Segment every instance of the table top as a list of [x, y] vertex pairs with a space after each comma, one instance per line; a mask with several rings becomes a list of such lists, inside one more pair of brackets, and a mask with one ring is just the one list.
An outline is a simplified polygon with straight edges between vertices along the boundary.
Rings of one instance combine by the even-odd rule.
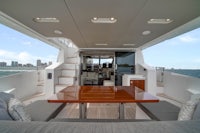
[[152, 95], [136, 87], [130, 86], [70, 86], [66, 88], [55, 94], [49, 98], [48, 97], [48, 102], [68, 103], [123, 103], [142, 102], [159, 102], [159, 99]]

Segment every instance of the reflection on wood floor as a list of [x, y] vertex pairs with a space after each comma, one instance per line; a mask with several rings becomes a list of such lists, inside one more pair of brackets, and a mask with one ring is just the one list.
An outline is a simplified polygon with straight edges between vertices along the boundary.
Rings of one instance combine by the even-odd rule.
[[[92, 119], [118, 119], [119, 115], [119, 104], [115, 103], [88, 103], [87, 106], [87, 118]], [[72, 104], [67, 104], [65, 108], [62, 111], [57, 117], [58, 118], [79, 118], [79, 104], [74, 103]], [[125, 119], [135, 119], [136, 111], [136, 104], [134, 103], [126, 103], [125, 106]]]

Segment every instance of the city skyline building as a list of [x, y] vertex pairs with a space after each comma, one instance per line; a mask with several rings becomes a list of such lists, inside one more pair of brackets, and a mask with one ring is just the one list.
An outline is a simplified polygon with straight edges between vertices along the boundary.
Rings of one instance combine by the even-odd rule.
[[50, 65], [52, 65], [52, 61], [47, 62], [49, 63], [45, 62], [43, 63], [39, 58], [36, 62], [36, 65], [34, 65], [30, 63], [22, 64], [23, 63], [18, 63], [18, 61], [11, 61], [10, 65], [8, 64], [6, 63], [8, 62], [2, 62], [4, 61], [0, 62], [0, 67], [46, 67]]
[[6, 67], [7, 65], [7, 63], [5, 62], [0, 62], [0, 67]]
[[11, 64], [12, 67], [17, 67], [18, 66], [18, 62], [16, 61], [12, 61]]
[[41, 66], [42, 63], [40, 59], [38, 59], [36, 63], [36, 66]]

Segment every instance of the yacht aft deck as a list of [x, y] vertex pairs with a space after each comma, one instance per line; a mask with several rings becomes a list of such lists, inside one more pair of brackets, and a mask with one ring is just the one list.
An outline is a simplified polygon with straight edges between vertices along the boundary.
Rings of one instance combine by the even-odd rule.
[[[90, 119], [117, 119], [119, 118], [119, 114], [118, 110], [119, 108], [119, 104], [115, 103], [104, 103], [100, 104], [92, 103], [88, 103], [87, 106], [88, 113], [87, 114], [87, 118]], [[145, 119], [150, 120], [149, 116], [139, 107], [134, 103], [126, 103], [124, 109], [125, 109], [124, 114], [125, 112], [125, 119]], [[73, 119], [78, 119], [79, 117], [79, 104], [75, 103], [67, 103], [65, 107], [56, 117], [56, 119], [64, 118]], [[35, 95], [35, 96], [31, 98], [24, 101], [23, 101], [26, 105], [31, 103], [37, 100], [47, 100], [45, 97], [45, 95]], [[174, 104], [180, 107], [181, 105], [181, 103], [171, 98], [161, 96], [157, 96], [160, 100], [164, 100]]]
[[[119, 119], [119, 104], [115, 103], [97, 103], [99, 104], [93, 103], [88, 103], [87, 106], [87, 118], [90, 119]], [[150, 119], [147, 114], [144, 113], [137, 105], [138, 104], [132, 103], [126, 103], [124, 106], [125, 119], [145, 119], [150, 120]], [[78, 119], [79, 117], [79, 104], [75, 103], [67, 103], [65, 107], [56, 117], [56, 119], [64, 118], [73, 119]], [[45, 94], [38, 94], [30, 97], [30, 98], [23, 101], [26, 105], [38, 100], [47, 100]], [[156, 96], [161, 100], [165, 100], [176, 105], [180, 106], [181, 104], [173, 99], [165, 97], [160, 96]]]
[[[157, 87], [157, 74], [155, 68], [148, 66], [144, 60], [142, 50], [166, 40], [192, 30], [200, 26], [200, 0], [178, 0], [174, 1], [160, 0], [68, 0], [19, 0], [15, 1], [11, 0], [1, 0], [0, 5], [0, 19], [1, 23], [6, 25], [30, 36], [38, 39], [58, 49], [59, 53], [56, 63], [48, 67], [43, 71], [36, 71], [29, 73], [25, 73], [11, 77], [0, 78], [0, 83], [3, 89], [15, 89], [12, 93], [19, 99], [29, 98], [23, 102], [27, 104], [36, 100], [41, 99], [47, 100], [48, 97], [71, 85], [80, 85], [82, 70], [90, 69], [89, 66], [85, 68], [84, 57], [80, 56], [80, 52], [85, 53], [85, 57], [93, 57], [87, 54], [89, 50], [93, 55], [98, 51], [98, 58], [103, 55], [105, 56], [105, 52], [132, 52], [134, 55], [134, 64], [130, 64], [124, 63], [119, 65], [113, 60], [111, 67], [115, 69], [126, 66], [131, 67], [132, 74], [144, 75], [145, 79], [145, 91], [155, 96], [158, 95], [160, 100], [168, 98], [167, 100], [177, 103], [177, 101], [184, 102], [188, 101], [194, 93], [199, 92], [200, 80], [171, 73], [165, 72], [163, 80], [164, 89], [161, 87]], [[55, 132], [81, 132], [85, 133], [96, 132], [115, 132], [136, 133], [140, 132], [151, 133], [156, 133], [160, 132], [167, 133], [191, 133], [189, 132], [199, 133], [200, 129], [199, 120], [186, 121], [144, 122], [139, 123], [135, 122], [105, 123], [94, 123], [46, 122], [28, 122], [6, 121], [0, 122], [0, 131], [21, 132], [22, 129], [25, 132], [46, 132], [50, 131]], [[88, 111], [88, 118], [95, 118], [100, 119], [109, 118], [116, 119], [120, 116], [116, 104], [105, 103], [100, 105], [92, 103], [87, 105]], [[125, 104], [125, 119], [150, 119], [134, 104]], [[78, 118], [78, 104], [68, 104], [57, 117], [60, 118]], [[120, 73], [113, 74], [114, 71], [107, 71], [106, 78], [118, 76], [116, 79], [120, 79]], [[87, 72], [87, 77], [83, 76], [82, 80], [90, 77]], [[96, 76], [93, 76], [94, 80], [96, 85]]]

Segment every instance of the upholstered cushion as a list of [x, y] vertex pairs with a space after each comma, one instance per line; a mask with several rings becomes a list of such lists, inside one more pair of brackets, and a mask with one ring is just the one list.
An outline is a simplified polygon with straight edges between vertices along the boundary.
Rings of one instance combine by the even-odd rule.
[[144, 122], [92, 122], [25, 122], [1, 121], [0, 124], [0, 132], [3, 133], [199, 133], [200, 131], [200, 121], [196, 121], [192, 120], [194, 121], [165, 121], [159, 122], [155, 121], [149, 122], [150, 121]]
[[0, 98], [0, 108], [7, 109], [7, 105], [5, 101], [4, 100]]
[[103, 123], [107, 122], [109, 123], [114, 122], [151, 122], [154, 120], [146, 119], [78, 119], [74, 118], [76, 119], [70, 118], [57, 118], [55, 119], [51, 119], [50, 122], [87, 122], [96, 123], [100, 122], [98, 123], [103, 122]]
[[191, 120], [193, 116], [194, 111], [198, 102], [197, 100], [191, 100], [189, 101], [188, 101], [184, 104], [182, 106], [178, 116], [178, 120]]
[[12, 120], [12, 119], [8, 113], [7, 109], [7, 105], [4, 100], [3, 101], [0, 97], [0, 120]]
[[0, 108], [0, 120], [13, 120], [9, 114], [8, 114], [7, 110]]
[[12, 94], [7, 93], [3, 92], [0, 92], [0, 98], [6, 102], [8, 105], [8, 103], [10, 99], [10, 98], [14, 98], [14, 95]]
[[104, 80], [103, 83], [104, 86], [114, 86], [114, 82], [110, 80]]
[[193, 118], [191, 119], [196, 120], [200, 120], [200, 101], [197, 105], [193, 114]]
[[161, 121], [166, 121], [177, 120], [180, 109], [180, 108], [166, 101], [161, 101], [157, 103], [138, 103], [138, 105], [151, 119]]
[[86, 77], [87, 76], [87, 72], [82, 72], [82, 76]]
[[31, 115], [32, 121], [48, 121], [53, 118], [62, 110], [65, 105], [66, 104], [60, 103], [48, 103], [47, 100], [39, 100], [37, 101], [36, 101], [26, 106], [26, 108], [27, 112]]
[[96, 73], [94, 72], [88, 72], [88, 77], [91, 78], [95, 78], [96, 77]]
[[30, 116], [26, 111], [24, 106], [23, 103], [21, 103], [18, 99], [12, 98], [11, 98], [8, 104], [8, 109], [10, 114], [14, 120], [21, 121], [31, 121], [31, 117]]

